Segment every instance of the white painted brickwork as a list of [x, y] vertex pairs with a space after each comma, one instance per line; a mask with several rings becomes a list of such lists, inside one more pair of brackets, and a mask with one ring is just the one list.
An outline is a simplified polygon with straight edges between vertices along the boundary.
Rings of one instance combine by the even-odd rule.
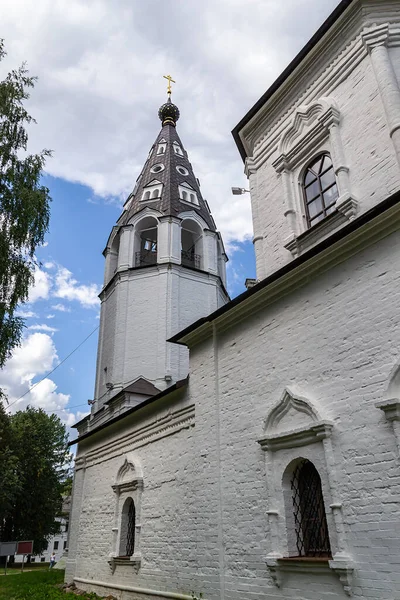
[[[274, 587], [264, 560], [272, 548], [266, 512], [270, 507], [264, 454], [257, 441], [262, 436], [264, 420], [286, 386], [294, 385], [317, 406], [324, 418], [335, 424], [332, 439], [336, 483], [333, 490], [327, 483], [326, 461], [320, 444], [274, 453], [279, 517], [279, 541], [284, 550], [286, 539], [283, 496], [278, 487], [284, 470], [294, 455], [311, 458], [320, 469], [330, 527], [334, 527], [329, 507], [334, 493], [342, 502], [346, 546], [355, 563], [353, 597], [371, 600], [396, 600], [400, 597], [399, 556], [399, 505], [400, 483], [395, 435], [375, 403], [384, 397], [393, 366], [400, 363], [400, 338], [397, 295], [400, 288], [400, 234], [394, 234], [319, 278], [312, 283], [218, 337], [216, 349], [210, 341], [192, 350], [190, 388], [187, 399], [165, 408], [173, 413], [179, 407], [196, 403], [196, 426], [138, 447], [133, 441], [117, 446], [116, 439], [153, 420], [161, 421], [165, 412], [160, 410], [141, 420], [132, 418], [100, 436], [97, 442], [81, 444], [80, 456], [93, 455], [87, 462], [81, 516], [72, 515], [75, 537], [79, 526], [78, 559], [75, 577], [187, 594], [194, 588], [210, 600], [250, 598], [324, 600], [347, 598], [336, 575], [285, 574], [281, 589]], [[141, 522], [141, 542], [142, 564], [137, 573], [132, 567], [118, 567], [112, 576], [106, 558], [111, 551], [115, 496], [111, 488], [126, 453], [134, 451], [142, 465], [144, 482]], [[99, 444], [111, 444], [109, 449], [95, 450]], [[124, 600], [137, 597], [124, 592]], [[333, 546], [336, 534], [332, 529], [331, 540]], [[82, 476], [78, 470], [77, 486]], [[225, 592], [221, 592], [221, 575]]]
[[[350, 596], [358, 600], [400, 600], [400, 421], [389, 422], [400, 406], [400, 218], [394, 210], [390, 218], [376, 217], [373, 223], [305, 264], [267, 289], [262, 289], [191, 337], [189, 385], [83, 440], [78, 447], [66, 578], [80, 587], [124, 600], [191, 599], [191, 591], [207, 600], [344, 600]], [[258, 279], [262, 279], [400, 189], [400, 29], [399, 2], [355, 0], [322, 42], [241, 132], [252, 199]], [[120, 275], [121, 280], [107, 299], [102, 315], [99, 349], [98, 398], [104, 394], [103, 367], [111, 365], [113, 381], [121, 387], [128, 382], [131, 367], [160, 386], [168, 368], [177, 380], [185, 369], [185, 348], [166, 346], [165, 339], [204, 313], [224, 304], [223, 292], [212, 273], [192, 276], [177, 266], [161, 266]], [[293, 526], [288, 489], [288, 468], [298, 457], [312, 460], [320, 475], [334, 562], [318, 573], [286, 564], [284, 571], [277, 558], [293, 555]], [[326, 225], [298, 239], [304, 228], [298, 182], [306, 162], [320, 150], [331, 152], [340, 191], [337, 215]], [[143, 475], [143, 489], [133, 492], [140, 509], [136, 562], [124, 565], [112, 560], [118, 552], [119, 518], [113, 485], [130, 455], [133, 472]]]

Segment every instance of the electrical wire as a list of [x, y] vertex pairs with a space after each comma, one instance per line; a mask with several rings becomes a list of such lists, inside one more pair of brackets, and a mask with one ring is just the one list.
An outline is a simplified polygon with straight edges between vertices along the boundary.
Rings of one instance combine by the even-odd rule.
[[69, 358], [99, 329], [99, 326], [97, 326], [80, 344], [61, 361], [58, 365], [45, 375], [22, 395], [11, 403], [5, 408], [10, 408], [14, 404], [20, 400], [26, 395], [30, 392], [57, 369]]

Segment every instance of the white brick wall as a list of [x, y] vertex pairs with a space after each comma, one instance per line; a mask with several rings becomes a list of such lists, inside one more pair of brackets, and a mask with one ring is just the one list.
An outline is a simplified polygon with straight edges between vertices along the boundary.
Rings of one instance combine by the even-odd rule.
[[[361, 33], [365, 24], [369, 25], [369, 11], [374, 8], [370, 2], [364, 2], [364, 15], [349, 19], [348, 32], [325, 43], [323, 52], [316, 50], [308, 59], [307, 70], [293, 83], [292, 79], [279, 90], [282, 97], [278, 104], [272, 100], [260, 112], [262, 123], [254, 130], [244, 128], [244, 136], [248, 142], [255, 167], [254, 182], [251, 188], [253, 214], [254, 236], [262, 238], [260, 254], [257, 258], [257, 277], [261, 279], [293, 259], [292, 254], [283, 246], [292, 232], [285, 214], [284, 190], [282, 176], [277, 173], [273, 164], [280, 154], [279, 145], [286, 130], [291, 126], [296, 108], [309, 106], [314, 102], [327, 97], [335, 104], [340, 114], [340, 134], [352, 192], [358, 203], [357, 214], [362, 214], [400, 188], [400, 170], [391, 136], [393, 124], [389, 122], [384, 106], [384, 95], [389, 93], [389, 104], [393, 106], [396, 122], [400, 119], [400, 96], [393, 100], [391, 90], [380, 89], [372, 64], [372, 60], [363, 45]], [[302, 169], [307, 162], [320, 151], [327, 151], [332, 154], [332, 142], [328, 134], [325, 139], [313, 146], [296, 168], [291, 169], [291, 188], [296, 216], [298, 235], [307, 230], [300, 183]], [[388, 12], [385, 20], [383, 2], [381, 21], [387, 21], [392, 41], [400, 21], [398, 12]], [[400, 78], [400, 48], [395, 47], [387, 49], [391, 66]]]

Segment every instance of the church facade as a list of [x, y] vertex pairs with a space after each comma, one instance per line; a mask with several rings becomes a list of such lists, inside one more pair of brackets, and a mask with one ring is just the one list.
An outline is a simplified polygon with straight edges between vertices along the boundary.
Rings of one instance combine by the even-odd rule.
[[249, 177], [258, 283], [230, 302], [225, 291], [225, 254], [221, 240], [175, 127], [180, 112], [169, 100], [160, 110], [162, 129], [107, 244], [95, 397], [91, 415], [78, 424], [77, 451], [66, 578], [81, 588], [127, 600], [164, 598], [222, 600], [342, 600], [346, 598], [393, 600], [400, 598], [400, 462], [400, 335], [398, 303], [400, 276], [400, 12], [398, 2], [379, 0], [343, 0], [311, 40], [232, 132]]

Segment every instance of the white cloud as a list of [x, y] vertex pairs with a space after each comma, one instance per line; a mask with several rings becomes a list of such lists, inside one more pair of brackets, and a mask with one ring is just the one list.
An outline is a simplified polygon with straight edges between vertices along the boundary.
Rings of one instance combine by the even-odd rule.
[[51, 280], [49, 275], [38, 267], [36, 267], [34, 274], [34, 284], [30, 288], [28, 295], [28, 302], [33, 303], [41, 299], [47, 299], [49, 295], [51, 283]]
[[[27, 336], [22, 342], [21, 346], [15, 349], [13, 355], [7, 362], [0, 374], [0, 387], [5, 390], [10, 404], [15, 403], [11, 407], [13, 411], [24, 408], [29, 404], [35, 406], [40, 399], [41, 407], [47, 406], [51, 408], [61, 403], [60, 409], [64, 406], [64, 395], [55, 394], [55, 387], [50, 392], [49, 383], [45, 388], [48, 392], [47, 397], [44, 392], [37, 393], [34, 389], [29, 391], [33, 384], [33, 379], [50, 371], [59, 361], [54, 343], [50, 336], [44, 333], [34, 333]], [[29, 392], [22, 399], [18, 400], [25, 392]], [[38, 384], [38, 389], [43, 384]]]
[[45, 324], [35, 324], [28, 327], [28, 330], [42, 331], [52, 333], [59, 331], [55, 328], [47, 325]]
[[53, 314], [48, 314], [46, 317], [46, 319], [51, 319], [55, 318], [55, 315]]
[[[61, 265], [51, 264], [54, 270], [53, 274], [36, 267], [34, 275], [35, 281], [29, 292], [29, 298], [28, 302], [31, 304], [41, 299], [56, 298], [61, 298], [67, 301], [77, 301], [85, 308], [97, 307], [99, 304], [98, 294], [100, 293], [100, 286], [94, 283], [80, 283], [74, 277], [71, 271]], [[61, 312], [71, 312], [71, 309], [64, 304], [58, 303], [52, 306], [52, 308]], [[31, 310], [28, 314], [35, 315]], [[54, 318], [51, 315], [46, 318]]]
[[95, 194], [109, 201], [118, 201], [129, 193], [158, 131], [157, 109], [166, 96], [164, 74], [170, 71], [176, 81], [173, 97], [182, 112], [178, 129], [196, 172], [202, 182], [202, 191], [209, 203], [226, 242], [245, 239], [252, 234], [248, 198], [235, 202], [230, 193], [231, 185], [246, 186], [242, 163], [230, 134], [232, 128], [269, 86], [336, 5], [338, 0], [288, 0], [284, 3], [273, 0], [202, 0], [187, 0], [165, 4], [148, 0], [122, 0], [112, 3], [106, 0], [66, 0], [52, 1], [2, 0], [2, 26], [7, 35], [8, 58], [3, 67], [8, 68], [28, 59], [31, 72], [40, 76], [30, 101], [30, 110], [39, 123], [29, 131], [33, 150], [49, 147], [55, 151], [46, 167], [50, 174], [90, 186]]
[[[40, 382], [40, 377], [53, 369], [58, 364], [58, 355], [52, 338], [44, 333], [34, 333], [27, 336], [23, 341], [20, 347], [16, 348], [13, 355], [7, 362], [0, 374], [0, 386], [7, 395], [10, 413], [25, 409], [28, 405], [45, 410], [47, 412], [55, 412], [65, 424], [69, 427], [77, 421], [83, 413], [73, 414], [68, 407], [70, 395], [59, 392], [56, 383], [47, 376]], [[33, 385], [36, 378], [40, 383]]]
[[34, 312], [30, 310], [20, 309], [17, 311], [16, 312], [16, 316], [22, 317], [23, 318], [36, 318], [39, 316]]
[[63, 267], [59, 267], [55, 280], [55, 288], [53, 294], [56, 297], [62, 298], [66, 300], [77, 301], [85, 308], [97, 307], [99, 303], [98, 295], [100, 292], [100, 288], [95, 284], [79, 284], [70, 271]]
[[54, 262], [49, 261], [47, 261], [43, 263], [44, 268], [45, 268], [49, 270], [53, 269], [56, 266]]
[[62, 312], [71, 312], [72, 309], [60, 303], [51, 306], [52, 309]]

